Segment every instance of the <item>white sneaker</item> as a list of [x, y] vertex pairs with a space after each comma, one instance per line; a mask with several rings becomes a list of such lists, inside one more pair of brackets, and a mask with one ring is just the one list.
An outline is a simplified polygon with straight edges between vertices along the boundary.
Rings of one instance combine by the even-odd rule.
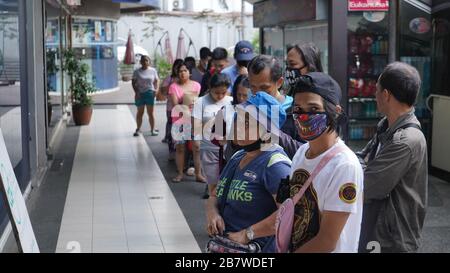
[[187, 175], [190, 176], [194, 176], [195, 174], [195, 168], [194, 167], [190, 167], [186, 172]]

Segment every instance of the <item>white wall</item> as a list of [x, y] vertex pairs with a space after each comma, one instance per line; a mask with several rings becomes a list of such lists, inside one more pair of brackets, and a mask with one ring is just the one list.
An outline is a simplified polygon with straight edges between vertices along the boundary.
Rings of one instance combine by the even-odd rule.
[[[180, 28], [184, 28], [191, 37], [195, 46], [197, 52], [190, 50], [189, 55], [198, 57], [198, 52], [202, 46], [209, 46], [209, 39], [208, 26], [212, 27], [211, 49], [219, 46], [227, 48], [233, 47], [239, 40], [238, 31], [235, 25], [239, 23], [239, 19], [233, 24], [232, 18], [225, 15], [215, 19], [195, 19], [193, 15], [171, 16], [173, 15], [158, 15], [155, 19], [162, 30], [155, 31], [155, 38], [145, 38], [143, 29], [150, 26], [144, 22], [149, 21], [148, 16], [142, 15], [122, 16], [118, 24], [118, 29], [119, 37], [126, 38], [130, 27], [132, 28], [134, 36], [134, 43], [146, 49], [152, 58], [154, 55], [154, 49], [165, 31], [169, 32], [174, 59], [176, 54], [178, 39]], [[253, 29], [253, 20], [252, 16], [245, 16], [245, 39], [251, 41], [258, 32], [258, 29]], [[189, 44], [189, 39], [185, 34], [186, 50]], [[165, 37], [161, 42], [164, 48]], [[205, 1], [194, 1], [197, 2], [207, 2]]]

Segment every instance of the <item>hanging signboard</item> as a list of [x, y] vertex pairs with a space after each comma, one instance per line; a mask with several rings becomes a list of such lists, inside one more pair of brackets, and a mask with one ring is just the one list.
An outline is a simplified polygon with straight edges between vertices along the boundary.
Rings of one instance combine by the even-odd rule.
[[20, 251], [24, 253], [39, 253], [39, 249], [32, 227], [31, 223], [22, 193], [15, 175], [6, 147], [1, 128], [0, 130], [0, 194], [3, 198], [4, 204], [8, 212], [14, 234]]
[[389, 0], [348, 0], [348, 10], [351, 11], [388, 11], [389, 9]]
[[316, 20], [316, 0], [306, 0], [302, 1], [292, 0], [273, 0], [271, 1], [262, 1], [254, 4], [254, 11], [253, 15], [254, 27], [266, 27], [282, 25], [292, 22], [298, 22]]

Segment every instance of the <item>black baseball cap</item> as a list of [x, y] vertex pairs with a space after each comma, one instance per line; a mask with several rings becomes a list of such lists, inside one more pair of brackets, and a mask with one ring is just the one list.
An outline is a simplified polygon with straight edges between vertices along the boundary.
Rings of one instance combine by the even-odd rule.
[[309, 92], [314, 93], [319, 95], [326, 100], [336, 105], [340, 105], [342, 97], [342, 91], [339, 85], [332, 77], [325, 73], [319, 72], [311, 72], [301, 76], [293, 91], [293, 96], [298, 93]]

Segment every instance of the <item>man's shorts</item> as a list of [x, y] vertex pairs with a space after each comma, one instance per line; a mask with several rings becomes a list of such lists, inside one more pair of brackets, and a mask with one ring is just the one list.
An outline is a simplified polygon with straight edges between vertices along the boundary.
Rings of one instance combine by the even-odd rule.
[[220, 172], [219, 163], [219, 151], [214, 151], [202, 150], [201, 148], [200, 152], [201, 162], [203, 172], [206, 177], [208, 185], [209, 184], [217, 184], [219, 179]]
[[147, 105], [150, 106], [154, 106], [155, 102], [155, 92], [153, 91], [146, 91], [148, 92], [140, 93], [140, 98], [136, 100], [135, 99], [135, 104], [138, 108], [139, 107]]

